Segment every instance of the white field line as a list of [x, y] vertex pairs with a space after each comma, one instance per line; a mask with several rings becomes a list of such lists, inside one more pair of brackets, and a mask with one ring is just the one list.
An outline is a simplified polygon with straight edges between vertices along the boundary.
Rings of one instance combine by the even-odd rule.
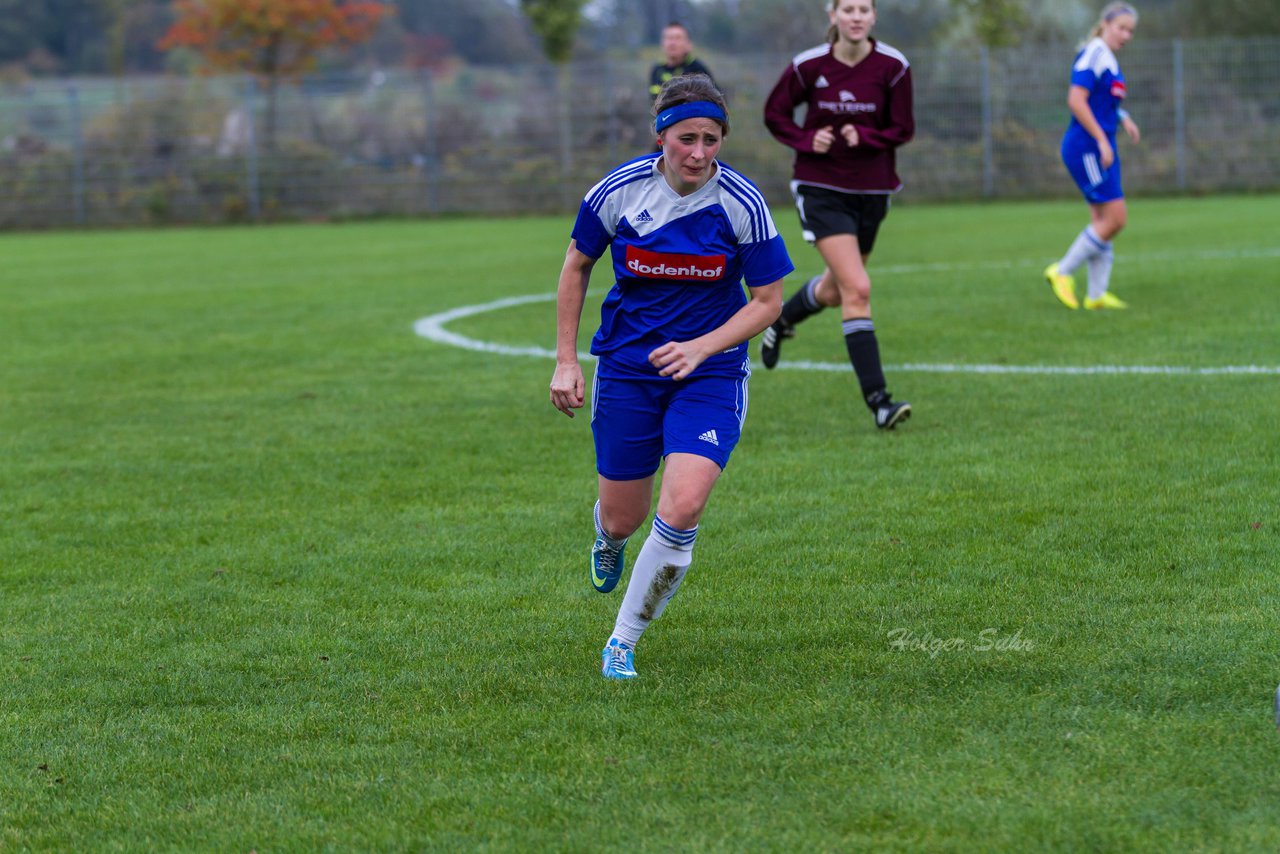
[[[1022, 260], [997, 260], [953, 263], [947, 262], [877, 266], [870, 269], [871, 275], [902, 275], [922, 273], [942, 273], [979, 270], [1005, 270], [1022, 269], [1039, 271], [1052, 260], [1047, 258], [1037, 262]], [[1164, 251], [1154, 252], [1124, 252], [1121, 257], [1125, 263], [1132, 262], [1147, 263], [1151, 262], [1184, 261], [1188, 259], [1205, 260], [1235, 260], [1261, 258], [1280, 258], [1280, 246], [1240, 249], [1202, 250], [1186, 253]]]
[[[886, 370], [897, 372], [972, 374], [1075, 375], [1280, 375], [1280, 366], [1251, 365], [1206, 367], [1143, 365], [1094, 365], [1078, 366], [925, 363], [909, 363], [900, 365], [886, 365]], [[434, 342], [467, 350], [498, 355], [555, 359], [554, 350], [538, 347], [517, 347], [474, 339], [448, 330], [445, 325], [458, 319], [526, 304], [554, 301], [555, 292], [506, 298], [487, 303], [461, 307], [422, 318], [414, 323], [414, 330], [417, 335]], [[847, 362], [784, 361], [777, 367], [789, 370], [848, 372], [850, 368]], [[584, 361], [594, 361], [596, 357], [581, 351], [578, 357]]]

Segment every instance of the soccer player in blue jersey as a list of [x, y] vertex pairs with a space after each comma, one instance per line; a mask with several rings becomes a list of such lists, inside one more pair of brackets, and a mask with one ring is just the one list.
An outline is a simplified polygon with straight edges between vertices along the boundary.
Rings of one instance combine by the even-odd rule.
[[748, 179], [715, 158], [729, 127], [724, 97], [706, 75], [681, 75], [664, 84], [654, 104], [655, 130], [662, 149], [618, 166], [591, 189], [581, 204], [558, 283], [556, 365], [550, 385], [550, 403], [570, 417], [584, 405], [585, 385], [576, 347], [583, 304], [593, 268], [607, 253], [614, 284], [602, 303], [600, 324], [590, 348], [598, 358], [591, 393], [591, 420], [596, 450], [599, 496], [594, 512], [596, 537], [590, 560], [590, 581], [599, 592], [612, 592], [622, 574], [624, 545], [649, 515], [657, 469], [664, 468], [653, 526], [635, 561], [614, 628], [602, 652], [602, 674], [609, 678], [635, 678], [634, 649], [644, 629], [662, 613], [689, 569], [700, 520], [710, 494], [740, 436], [747, 409], [750, 365], [746, 342], [778, 318], [783, 278], [794, 269], [762, 195]]
[[1090, 223], [1075, 239], [1064, 256], [1045, 270], [1045, 277], [1058, 300], [1071, 310], [1079, 307], [1073, 274], [1080, 265], [1087, 265], [1088, 282], [1085, 309], [1124, 309], [1128, 305], [1108, 290], [1113, 262], [1112, 240], [1127, 223], [1127, 212], [1121, 182], [1121, 165], [1116, 149], [1116, 130], [1121, 125], [1135, 144], [1141, 139], [1138, 126], [1121, 106], [1128, 91], [1115, 54], [1132, 39], [1139, 15], [1129, 3], [1113, 2], [1104, 8], [1090, 38], [1075, 57], [1067, 101], [1072, 117], [1061, 144], [1062, 159], [1090, 207]]
[[[877, 18], [874, 0], [830, 0], [827, 43], [798, 54], [784, 71], [765, 102], [765, 123], [777, 140], [795, 151], [792, 187], [805, 239], [815, 245], [827, 269], [807, 282], [785, 303], [781, 317], [762, 336], [761, 356], [766, 369], [777, 365], [782, 341], [795, 335], [796, 325], [826, 308], [840, 306], [846, 349], [866, 403], [879, 429], [892, 429], [912, 414], [909, 402], [892, 400], [887, 389], [870, 305], [871, 283], [866, 267], [880, 227], [889, 210], [889, 198], [902, 187], [896, 171], [896, 150], [914, 135], [913, 87], [909, 64], [902, 53], [870, 36]], [[806, 107], [803, 126], [794, 121], [795, 109], [803, 103]]]

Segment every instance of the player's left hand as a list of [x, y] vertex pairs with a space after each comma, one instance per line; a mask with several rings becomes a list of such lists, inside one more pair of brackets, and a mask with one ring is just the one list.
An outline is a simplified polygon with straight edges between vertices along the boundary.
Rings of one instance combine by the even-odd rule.
[[848, 147], [856, 147], [859, 142], [859, 136], [855, 127], [851, 124], [847, 124], [841, 127], [840, 132]]
[[1140, 131], [1136, 123], [1132, 118], [1126, 117], [1121, 121], [1127, 134], [1133, 143], [1136, 144], [1140, 142]]
[[661, 376], [669, 376], [678, 381], [686, 378], [706, 357], [690, 342], [676, 342], [672, 341], [652, 350], [648, 357], [649, 362], [658, 369]]

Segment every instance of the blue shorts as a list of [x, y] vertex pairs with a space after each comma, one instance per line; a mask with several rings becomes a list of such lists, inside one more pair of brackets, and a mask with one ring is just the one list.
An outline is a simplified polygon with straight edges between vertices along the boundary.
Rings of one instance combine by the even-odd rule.
[[[1061, 156], [1068, 171], [1087, 201], [1092, 204], [1099, 204], [1123, 198], [1124, 194], [1121, 185], [1121, 163], [1117, 152], [1111, 167], [1104, 170], [1101, 165], [1096, 141], [1085, 134], [1068, 133], [1064, 136], [1061, 148]], [[1114, 138], [1111, 149], [1116, 150]]]
[[749, 367], [740, 377], [692, 376], [683, 381], [601, 378], [597, 369], [592, 388], [592, 426], [595, 443], [598, 474], [611, 480], [637, 480], [654, 474], [667, 453], [687, 453], [707, 457], [723, 470], [740, 437], [747, 410]]

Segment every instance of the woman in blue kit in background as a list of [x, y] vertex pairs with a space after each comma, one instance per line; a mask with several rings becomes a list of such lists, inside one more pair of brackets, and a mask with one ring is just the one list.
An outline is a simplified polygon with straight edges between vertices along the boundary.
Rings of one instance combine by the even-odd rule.
[[1124, 309], [1128, 305], [1109, 291], [1113, 254], [1111, 240], [1126, 226], [1127, 212], [1121, 182], [1121, 169], [1116, 147], [1116, 131], [1121, 125], [1135, 144], [1140, 138], [1139, 128], [1121, 105], [1128, 91], [1115, 54], [1131, 40], [1139, 15], [1129, 3], [1113, 2], [1104, 8], [1088, 42], [1075, 57], [1067, 101], [1072, 118], [1061, 145], [1062, 160], [1089, 204], [1091, 223], [1078, 235], [1062, 259], [1045, 269], [1045, 276], [1056, 297], [1068, 308], [1079, 308], [1073, 273], [1082, 263], [1088, 267], [1088, 287], [1084, 305], [1086, 309]]
[[591, 584], [603, 594], [612, 591], [621, 577], [625, 543], [649, 515], [656, 471], [665, 467], [652, 529], [636, 559], [613, 631], [602, 652], [602, 674], [608, 678], [635, 678], [634, 650], [642, 632], [662, 612], [684, 578], [707, 500], [740, 435], [747, 408], [750, 365], [746, 342], [769, 326], [780, 314], [783, 277], [794, 270], [762, 194], [748, 179], [715, 159], [729, 126], [724, 97], [706, 75], [677, 76], [663, 86], [654, 105], [655, 129], [661, 149], [618, 166], [586, 194], [574, 227], [557, 288], [557, 363], [550, 385], [550, 403], [570, 417], [585, 404], [585, 384], [576, 349], [580, 319], [592, 269], [607, 253], [615, 283], [602, 304], [600, 325], [590, 349], [598, 357], [591, 397], [599, 492], [590, 565]]

